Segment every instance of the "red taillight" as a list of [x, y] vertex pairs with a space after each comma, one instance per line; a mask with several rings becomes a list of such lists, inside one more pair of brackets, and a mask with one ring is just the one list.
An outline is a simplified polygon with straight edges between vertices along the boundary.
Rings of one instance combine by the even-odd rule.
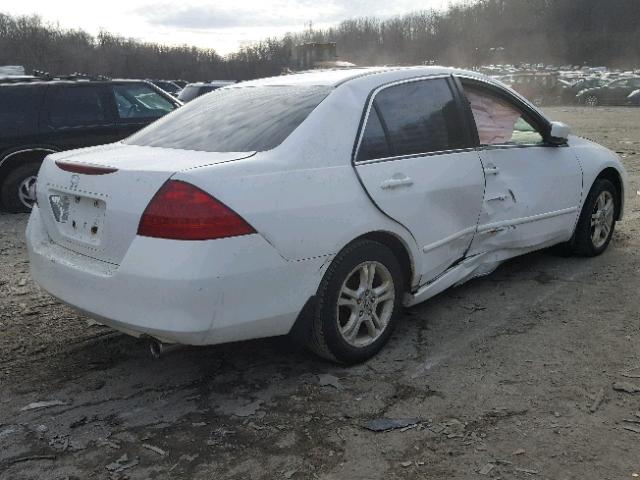
[[91, 165], [74, 163], [61, 161], [56, 161], [55, 164], [61, 169], [65, 171], [75, 173], [89, 175], [101, 175], [113, 173], [118, 171], [118, 168], [95, 166]]
[[138, 235], [159, 238], [183, 240], [209, 240], [251, 234], [255, 233], [254, 229], [235, 212], [202, 190], [188, 183], [175, 180], [171, 180], [166, 182], [154, 196], [143, 214], [138, 227]]

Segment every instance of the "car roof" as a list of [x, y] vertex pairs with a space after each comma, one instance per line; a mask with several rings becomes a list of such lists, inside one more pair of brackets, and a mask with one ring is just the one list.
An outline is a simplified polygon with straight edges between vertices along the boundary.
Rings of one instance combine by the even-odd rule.
[[323, 86], [334, 87], [358, 78], [397, 71], [400, 77], [405, 77], [407, 73], [414, 73], [414, 76], [424, 76], [447, 75], [456, 73], [484, 78], [489, 78], [475, 72], [439, 66], [418, 66], [406, 67], [383, 66], [379, 67], [367, 67], [332, 69], [311, 70], [292, 74], [277, 76], [242, 82], [236, 85], [243, 87], [248, 86]]
[[215, 86], [213, 87], [232, 85], [236, 83], [235, 81], [231, 81], [215, 80], [217, 81], [205, 82], [196, 82], [187, 84], [187, 86], [203, 87], [208, 86]]
[[128, 79], [98, 80], [88, 80], [80, 79], [76, 80], [64, 79], [54, 79], [50, 80], [42, 79], [35, 79], [37, 80], [32, 80], [20, 82], [9, 82], [5, 83], [0, 80], [0, 86], [20, 86], [29, 85], [33, 86], [54, 85], [107, 85], [117, 83], [148, 83], [144, 80]]

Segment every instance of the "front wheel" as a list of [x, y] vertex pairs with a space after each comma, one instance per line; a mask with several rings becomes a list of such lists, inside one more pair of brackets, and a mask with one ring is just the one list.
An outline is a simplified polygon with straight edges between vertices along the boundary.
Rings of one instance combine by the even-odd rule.
[[598, 179], [591, 188], [582, 210], [570, 248], [572, 253], [584, 256], [597, 256], [604, 252], [610, 243], [615, 228], [616, 214], [620, 207], [618, 203], [619, 193], [610, 180]]
[[346, 364], [353, 364], [367, 360], [377, 353], [389, 339], [400, 311], [402, 296], [404, 292], [402, 270], [397, 259], [391, 250], [383, 244], [366, 239], [353, 242], [337, 255], [327, 271], [319, 287], [309, 346], [317, 354], [330, 360]]

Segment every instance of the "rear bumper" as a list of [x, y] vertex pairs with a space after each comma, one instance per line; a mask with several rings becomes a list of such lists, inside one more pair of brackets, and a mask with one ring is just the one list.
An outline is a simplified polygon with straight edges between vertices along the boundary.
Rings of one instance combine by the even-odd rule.
[[272, 246], [259, 235], [200, 242], [177, 241], [135, 237], [119, 267], [71, 251], [52, 242], [48, 237], [37, 206], [31, 214], [27, 229], [27, 244], [33, 277], [39, 285], [58, 299], [114, 328], [136, 336], [147, 334], [164, 342], [203, 345], [279, 335], [288, 333], [308, 298], [315, 294], [323, 272], [324, 258], [293, 262], [283, 259]]

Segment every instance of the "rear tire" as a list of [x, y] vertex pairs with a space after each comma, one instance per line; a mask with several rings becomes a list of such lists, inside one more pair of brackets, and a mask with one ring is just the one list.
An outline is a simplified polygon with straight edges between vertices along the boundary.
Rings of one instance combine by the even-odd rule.
[[580, 215], [573, 239], [568, 246], [569, 251], [575, 255], [591, 257], [602, 254], [608, 247], [614, 232], [617, 213], [620, 207], [619, 202], [619, 193], [613, 184], [608, 179], [596, 179], [588, 195]]
[[35, 202], [35, 181], [42, 162], [29, 162], [18, 166], [14, 168], [9, 172], [0, 186], [0, 198], [2, 206], [5, 210], [11, 213], [26, 213], [30, 212]]
[[345, 364], [353, 364], [362, 362], [372, 357], [386, 344], [392, 333], [401, 309], [402, 296], [404, 292], [404, 280], [400, 263], [391, 250], [383, 244], [370, 240], [365, 239], [355, 241], [340, 252], [330, 265], [318, 289], [317, 300], [311, 323], [311, 333], [307, 347], [325, 359]]

